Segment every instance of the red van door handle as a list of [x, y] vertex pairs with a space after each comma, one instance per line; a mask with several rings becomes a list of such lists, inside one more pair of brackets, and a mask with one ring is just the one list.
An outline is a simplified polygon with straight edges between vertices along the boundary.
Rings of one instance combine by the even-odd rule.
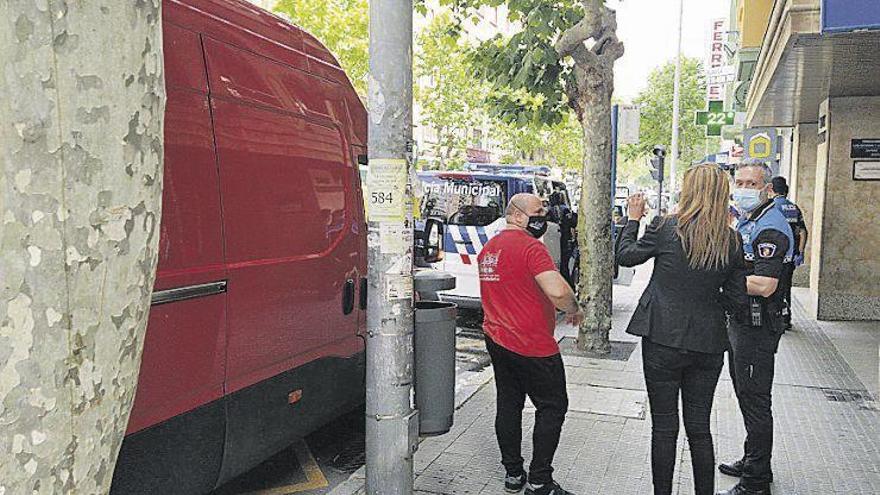
[[355, 283], [353, 279], [349, 279], [345, 282], [342, 301], [342, 306], [343, 314], [346, 315], [351, 314], [354, 308], [355, 298]]
[[366, 277], [362, 277], [360, 281], [359, 306], [361, 310], [366, 310], [368, 303], [368, 280]]

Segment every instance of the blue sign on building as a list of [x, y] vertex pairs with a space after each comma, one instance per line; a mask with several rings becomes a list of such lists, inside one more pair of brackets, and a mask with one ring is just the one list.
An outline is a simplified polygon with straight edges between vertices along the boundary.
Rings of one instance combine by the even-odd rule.
[[875, 29], [880, 30], [880, 0], [822, 0], [822, 32], [845, 32], [858, 30]]

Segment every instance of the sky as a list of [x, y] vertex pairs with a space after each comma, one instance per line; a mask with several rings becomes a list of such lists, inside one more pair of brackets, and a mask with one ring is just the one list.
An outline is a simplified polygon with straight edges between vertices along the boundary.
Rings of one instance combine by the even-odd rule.
[[[676, 53], [676, 36], [678, 0], [609, 0], [608, 5], [617, 10], [618, 36], [625, 44], [625, 55], [617, 61], [615, 68], [615, 96], [624, 101], [630, 101], [646, 86], [647, 78], [651, 70], [669, 60], [674, 60]], [[715, 19], [729, 17], [731, 0], [684, 0], [684, 11], [682, 49], [684, 55], [704, 59], [708, 51], [711, 22]]]

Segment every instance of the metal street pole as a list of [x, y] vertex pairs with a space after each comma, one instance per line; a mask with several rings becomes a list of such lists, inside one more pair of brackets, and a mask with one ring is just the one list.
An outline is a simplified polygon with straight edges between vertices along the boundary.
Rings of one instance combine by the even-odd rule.
[[409, 495], [413, 489], [413, 455], [418, 441], [418, 417], [412, 406], [413, 362], [413, 310], [412, 295], [413, 237], [412, 188], [409, 180], [412, 148], [412, 0], [370, 0], [369, 158], [368, 187], [368, 272], [366, 411], [366, 459], [367, 493], [371, 495]]
[[664, 191], [662, 178], [658, 183], [658, 191], [657, 212], [657, 216], [662, 216], [663, 198], [663, 191]]
[[677, 36], [677, 50], [674, 83], [673, 111], [672, 124], [672, 132], [669, 191], [672, 199], [676, 189], [676, 169], [679, 156], [680, 107], [681, 77], [681, 53], [683, 22], [683, 0], [679, 0], [679, 10]]
[[612, 124], [612, 140], [611, 145], [612, 149], [611, 166], [611, 206], [614, 207], [616, 196], [617, 175], [619, 142], [619, 128], [620, 112], [619, 105], [613, 105], [611, 118]]

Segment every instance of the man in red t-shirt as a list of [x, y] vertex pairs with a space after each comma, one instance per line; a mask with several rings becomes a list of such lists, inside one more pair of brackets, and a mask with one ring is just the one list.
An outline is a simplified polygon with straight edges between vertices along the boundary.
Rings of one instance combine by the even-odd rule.
[[495, 428], [506, 472], [505, 489], [510, 493], [517, 493], [527, 484], [521, 453], [522, 431], [522, 412], [527, 394], [537, 409], [533, 437], [533, 454], [526, 491], [528, 495], [569, 495], [552, 478], [552, 463], [568, 405], [564, 367], [554, 335], [557, 309], [566, 312], [571, 323], [578, 324], [582, 317], [573, 292], [556, 267], [546, 247], [540, 240], [547, 228], [546, 210], [539, 197], [531, 194], [517, 194], [511, 200], [506, 211], [507, 227], [486, 244], [479, 256], [480, 285], [487, 347], [494, 367], [497, 395], [497, 404]]

